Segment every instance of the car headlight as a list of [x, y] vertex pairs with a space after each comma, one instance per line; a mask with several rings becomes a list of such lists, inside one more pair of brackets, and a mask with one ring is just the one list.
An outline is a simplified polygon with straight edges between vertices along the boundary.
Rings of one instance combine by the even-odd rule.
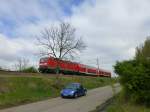
[[72, 94], [74, 94], [74, 91], [69, 92]]

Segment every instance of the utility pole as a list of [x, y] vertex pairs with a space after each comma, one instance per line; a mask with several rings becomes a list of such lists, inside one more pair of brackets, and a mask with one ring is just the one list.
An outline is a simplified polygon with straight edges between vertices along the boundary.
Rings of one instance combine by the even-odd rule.
[[99, 60], [97, 56], [96, 62], [97, 62], [98, 71], [99, 73]]

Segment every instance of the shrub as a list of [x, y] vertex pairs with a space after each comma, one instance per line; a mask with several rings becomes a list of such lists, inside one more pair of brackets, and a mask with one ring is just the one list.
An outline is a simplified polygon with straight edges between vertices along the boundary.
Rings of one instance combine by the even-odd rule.
[[137, 103], [143, 103], [147, 105], [150, 105], [150, 61], [146, 60], [140, 61], [141, 62], [134, 60], [128, 60], [130, 61], [117, 62], [117, 64], [113, 67], [115, 68], [115, 72], [119, 75], [120, 75], [120, 83], [122, 84], [125, 91], [126, 98], [127, 97], [128, 97], [133, 101]]
[[21, 71], [22, 72], [33, 73], [37, 73], [38, 71], [35, 67], [31, 66], [31, 67], [26, 68]]
[[117, 62], [115, 66], [114, 65], [115, 71], [119, 76], [120, 74], [120, 82], [123, 86], [125, 92], [126, 98], [127, 96], [129, 97], [134, 101], [138, 103], [143, 103], [147, 105], [150, 105], [150, 51], [150, 37], [149, 37], [145, 40], [144, 44], [136, 48], [136, 51], [135, 58], [132, 60], [120, 62]]

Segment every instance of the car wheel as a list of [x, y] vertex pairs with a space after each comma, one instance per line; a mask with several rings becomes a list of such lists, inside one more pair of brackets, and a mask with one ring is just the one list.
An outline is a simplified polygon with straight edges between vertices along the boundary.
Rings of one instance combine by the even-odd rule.
[[74, 95], [74, 98], [77, 98], [78, 96], [76, 92]]
[[65, 97], [61, 95], [61, 98], [63, 98]]
[[87, 92], [86, 90], [84, 93], [84, 96], [86, 96]]

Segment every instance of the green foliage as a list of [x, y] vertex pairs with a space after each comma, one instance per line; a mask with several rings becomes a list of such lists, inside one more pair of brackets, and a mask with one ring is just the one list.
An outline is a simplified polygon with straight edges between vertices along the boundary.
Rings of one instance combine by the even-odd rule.
[[150, 55], [149, 53], [150, 49], [150, 39], [147, 39], [145, 42], [145, 43], [141, 48], [137, 49], [136, 56], [134, 60], [132, 60], [119, 62], [118, 61], [114, 67], [115, 71], [120, 77], [120, 82], [123, 86], [123, 88], [125, 91], [125, 96], [129, 98], [127, 99], [131, 99], [131, 101], [138, 103], [142, 103], [146, 105], [150, 105], [150, 59], [148, 58]]
[[139, 63], [138, 61], [133, 60], [129, 61], [117, 62], [117, 63], [114, 68], [115, 68], [115, 72], [121, 76], [120, 78], [120, 82], [123, 86], [126, 92], [126, 96], [127, 96], [133, 101], [139, 103], [143, 103], [147, 105], [150, 105], [150, 61], [142, 62]]
[[142, 45], [136, 48], [136, 57], [135, 55], [136, 60], [140, 60], [138, 61], [145, 59], [150, 59], [150, 37], [149, 37], [145, 40], [144, 45]]
[[38, 71], [35, 67], [31, 66], [31, 67], [26, 68], [22, 70], [21, 71], [21, 72], [32, 73], [37, 73]]

